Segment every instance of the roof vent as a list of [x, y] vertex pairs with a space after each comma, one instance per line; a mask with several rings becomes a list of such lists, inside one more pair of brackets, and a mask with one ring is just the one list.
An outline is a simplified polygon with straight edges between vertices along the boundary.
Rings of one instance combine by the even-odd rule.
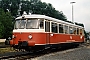
[[30, 11], [29, 14], [30, 15], [31, 15]]
[[24, 10], [23, 15], [27, 15], [27, 14]]

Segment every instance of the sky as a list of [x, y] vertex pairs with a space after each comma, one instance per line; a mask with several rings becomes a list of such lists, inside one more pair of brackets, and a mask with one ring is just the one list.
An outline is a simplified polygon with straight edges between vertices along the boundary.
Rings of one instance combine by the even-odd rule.
[[41, 0], [42, 2], [51, 3], [54, 8], [59, 11], [63, 11], [63, 13], [67, 18], [67, 20], [72, 21], [72, 4], [69, 3], [71, 2], [77, 2], [73, 4], [73, 14], [74, 22], [83, 23], [85, 27], [84, 27], [86, 31], [90, 32], [90, 0]]

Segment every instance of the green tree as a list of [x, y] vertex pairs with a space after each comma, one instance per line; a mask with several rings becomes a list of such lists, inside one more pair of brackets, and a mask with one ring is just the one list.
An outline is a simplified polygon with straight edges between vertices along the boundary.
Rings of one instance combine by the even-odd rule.
[[11, 36], [13, 27], [13, 22], [12, 24], [13, 19], [10, 13], [11, 12], [7, 12], [5, 13], [1, 8], [0, 10], [0, 38], [9, 38], [7, 37]]
[[3, 37], [4, 35], [4, 27], [2, 23], [0, 21], [0, 38], [5, 38]]
[[32, 14], [41, 14], [49, 16], [55, 18], [66, 21], [67, 19], [65, 15], [64, 15], [62, 11], [55, 10], [55, 8], [51, 5], [53, 4], [42, 2], [40, 1], [42, 0], [32, 0], [28, 1], [22, 0], [3, 0], [0, 2], [0, 4], [1, 2], [0, 7], [4, 9], [5, 12], [10, 11], [12, 15], [12, 16], [16, 17], [18, 14], [18, 10], [20, 5], [18, 4], [22, 3], [21, 6], [21, 12], [20, 12], [22, 16], [23, 11], [26, 11], [28, 14], [28, 12], [32, 12]]
[[84, 27], [84, 24], [75, 22], [75, 24], [80, 26]]

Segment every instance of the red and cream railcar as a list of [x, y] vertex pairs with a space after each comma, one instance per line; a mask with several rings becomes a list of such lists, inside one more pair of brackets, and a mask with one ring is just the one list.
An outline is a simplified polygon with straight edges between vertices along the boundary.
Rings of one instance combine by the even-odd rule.
[[61, 45], [74, 43], [75, 44], [84, 42], [84, 28], [80, 26], [66, 22], [65, 22], [61, 20], [60, 20], [50, 17], [43, 15], [38, 15], [33, 14], [29, 15], [25, 15], [18, 17], [17, 17], [15, 21], [16, 21], [15, 24], [13, 32], [12, 40], [10, 40], [10, 45], [11, 45], [16, 48], [23, 48], [28, 49], [28, 48], [32, 49], [35, 48], [33, 49], [45, 48], [45, 49], [47, 48], [56, 47]]

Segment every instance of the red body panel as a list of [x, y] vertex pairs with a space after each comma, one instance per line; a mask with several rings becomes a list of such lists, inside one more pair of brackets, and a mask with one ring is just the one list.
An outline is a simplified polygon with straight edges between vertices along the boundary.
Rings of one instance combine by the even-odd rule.
[[76, 35], [64, 34], [52, 34], [54, 35], [50, 37], [50, 43], [63, 43], [76, 42], [83, 42], [84, 38], [84, 35], [81, 39], [80, 37], [82, 36]]
[[[46, 44], [46, 34], [44, 33], [13, 33], [15, 37], [16, 38], [12, 39], [14, 41], [13, 44], [18, 44], [18, 41], [35, 41], [35, 44]], [[28, 38], [29, 35], [32, 35], [32, 39]]]
[[[38, 33], [29, 33], [29, 32], [27, 33], [22, 32], [22, 33], [13, 33], [15, 37], [15, 38], [13, 38], [10, 43], [12, 45], [18, 44], [18, 41], [27, 41], [30, 42], [29, 46], [34, 46], [34, 45], [42, 45], [42, 44], [58, 44], [59, 43], [83, 42], [84, 41], [84, 36], [80, 36], [80, 35], [72, 35], [72, 34], [70, 35], [70, 34], [39, 33], [39, 32]], [[29, 35], [32, 35], [32, 38], [31, 39], [30, 38], [28, 38]], [[14, 41], [12, 42], [12, 41]], [[30, 42], [30, 41], [32, 41]], [[30, 44], [32, 44], [30, 45]], [[31, 43], [32, 42], [32, 43]]]

